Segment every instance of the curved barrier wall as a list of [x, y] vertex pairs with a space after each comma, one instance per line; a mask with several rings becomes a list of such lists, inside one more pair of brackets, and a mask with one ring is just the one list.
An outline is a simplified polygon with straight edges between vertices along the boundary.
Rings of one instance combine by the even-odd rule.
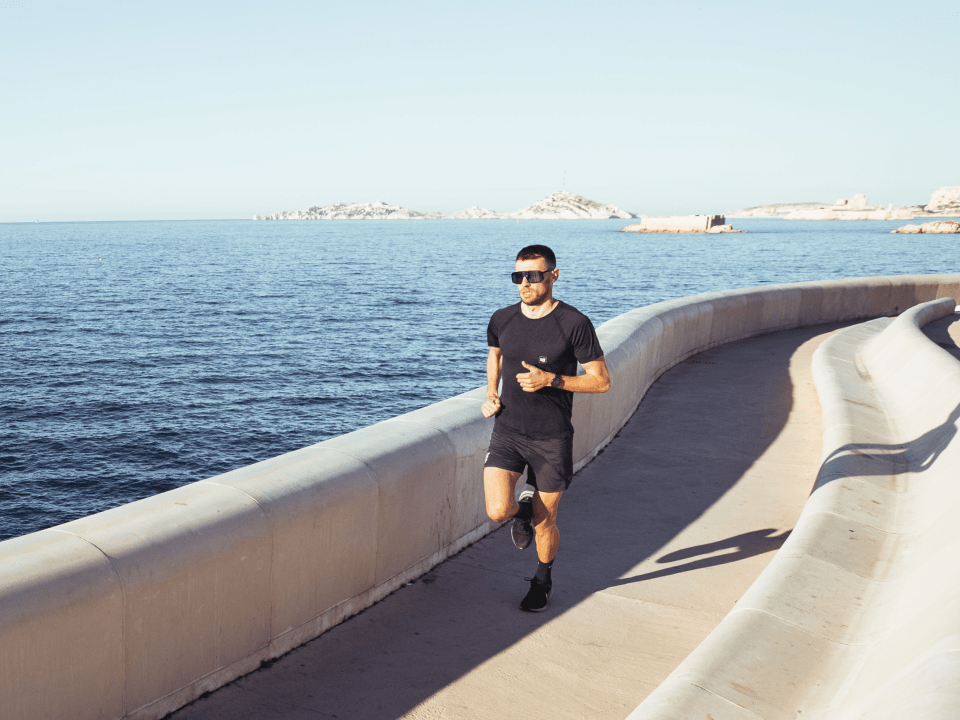
[[[30, 719], [157, 718], [306, 641], [361, 610], [495, 528], [485, 517], [480, 475], [492, 423], [478, 412], [486, 390], [482, 388], [322, 443], [67, 524], [0, 543], [0, 718]], [[948, 295], [957, 298], [960, 274], [864, 278], [771, 286], [706, 294], [660, 303], [623, 314], [598, 328], [614, 388], [604, 395], [578, 395], [574, 404], [575, 460], [578, 470], [614, 437], [659, 375], [691, 355], [726, 342], [805, 325], [892, 315], [921, 302]]]
[[824, 436], [822, 463], [813, 491], [791, 535], [755, 583], [708, 638], [630, 715], [630, 720], [680, 718], [835, 718], [839, 720], [876, 720], [913, 717], [931, 720], [955, 720], [960, 714], [960, 580], [955, 571], [960, 555], [960, 482], [957, 477], [960, 443], [956, 440], [960, 406], [960, 362], [919, 331], [926, 322], [954, 313], [957, 301], [952, 297], [916, 306], [896, 319], [884, 318], [845, 329], [825, 341], [814, 355], [814, 375], [823, 410]]

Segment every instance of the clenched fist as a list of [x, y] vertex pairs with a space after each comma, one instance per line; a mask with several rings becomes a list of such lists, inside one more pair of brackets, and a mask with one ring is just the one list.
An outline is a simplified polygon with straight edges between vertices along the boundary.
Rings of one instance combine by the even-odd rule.
[[481, 410], [484, 416], [488, 418], [496, 414], [501, 408], [501, 403], [499, 397], [491, 394], [482, 405]]

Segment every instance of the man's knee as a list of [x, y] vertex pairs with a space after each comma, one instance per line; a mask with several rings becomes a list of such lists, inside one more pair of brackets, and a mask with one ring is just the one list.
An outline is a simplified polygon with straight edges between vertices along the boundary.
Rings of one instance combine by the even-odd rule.
[[556, 527], [556, 513], [550, 514], [549, 513], [539, 517], [534, 517], [533, 522], [534, 529], [538, 532], [551, 531]]
[[538, 500], [534, 505], [534, 516], [533, 521], [534, 527], [542, 527], [546, 529], [556, 525], [559, 502], [561, 493], [540, 493]]
[[496, 522], [505, 522], [514, 516], [518, 509], [516, 502], [511, 503], [503, 502], [492, 502], [488, 501], [486, 505], [486, 510], [489, 518]]
[[498, 468], [486, 467], [484, 471], [485, 504], [488, 517], [495, 522], [504, 522], [514, 516], [519, 508], [514, 498], [514, 486], [520, 473], [510, 471]]
[[486, 512], [489, 518], [496, 522], [504, 522], [514, 516], [519, 508], [511, 493], [502, 491], [500, 492], [488, 492], [485, 499]]

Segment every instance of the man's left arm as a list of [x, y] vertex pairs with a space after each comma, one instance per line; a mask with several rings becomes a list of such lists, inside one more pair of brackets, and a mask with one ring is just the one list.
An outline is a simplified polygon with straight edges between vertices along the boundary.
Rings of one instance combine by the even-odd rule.
[[559, 376], [523, 362], [521, 363], [528, 372], [517, 374], [517, 380], [525, 392], [535, 392], [545, 387], [551, 387], [554, 378], [560, 377], [559, 388], [572, 392], [583, 393], [605, 393], [610, 389], [611, 385], [605, 360], [603, 356], [597, 359], [583, 364], [585, 374], [574, 376]]

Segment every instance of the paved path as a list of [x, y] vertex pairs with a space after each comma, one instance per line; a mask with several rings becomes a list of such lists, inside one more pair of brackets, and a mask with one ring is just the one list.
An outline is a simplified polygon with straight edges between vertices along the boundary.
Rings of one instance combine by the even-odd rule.
[[554, 568], [554, 591], [548, 611], [539, 615], [520, 612], [517, 607], [537, 562], [533, 552], [513, 549], [507, 527], [499, 530], [367, 610], [292, 653], [171, 715], [174, 720], [291, 720], [329, 718], [348, 720], [530, 718], [624, 718], [719, 622], [770, 560], [797, 519], [817, 473], [822, 437], [819, 406], [809, 370], [812, 352], [838, 324], [777, 333], [716, 348], [678, 365], [659, 379], [615, 441], [578, 475], [560, 507], [561, 549]]

